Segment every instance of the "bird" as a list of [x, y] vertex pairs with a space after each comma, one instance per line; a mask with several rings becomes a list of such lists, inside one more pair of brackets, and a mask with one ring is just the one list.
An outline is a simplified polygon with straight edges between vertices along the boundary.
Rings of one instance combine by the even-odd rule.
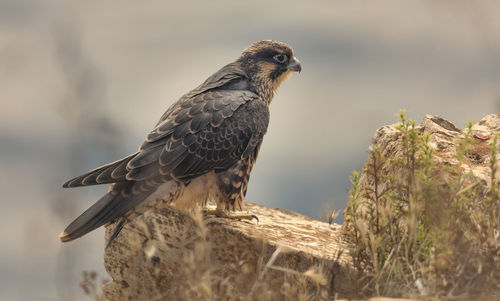
[[253, 219], [255, 215], [236, 213], [241, 210], [248, 186], [249, 178], [269, 123], [269, 106], [280, 84], [294, 72], [300, 72], [302, 68], [291, 47], [284, 43], [272, 40], [263, 40], [254, 43], [244, 50], [235, 61], [226, 65], [210, 76], [199, 86], [185, 94], [168, 108], [136, 152], [117, 161], [104, 165], [65, 182], [62, 187], [67, 188], [104, 184], [109, 184], [109, 191], [67, 226], [59, 236], [62, 242], [72, 241], [104, 225], [116, 224], [107, 244], [109, 246], [126, 223], [148, 210], [170, 205], [181, 208], [191, 208], [205, 205], [211, 199], [218, 205], [210, 213], [219, 217]]

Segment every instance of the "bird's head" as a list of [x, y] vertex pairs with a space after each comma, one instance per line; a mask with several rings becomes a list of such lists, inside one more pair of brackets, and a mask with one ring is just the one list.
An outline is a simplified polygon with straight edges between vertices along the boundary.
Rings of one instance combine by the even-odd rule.
[[294, 55], [293, 49], [288, 45], [281, 42], [269, 40], [264, 40], [255, 43], [245, 49], [237, 60], [241, 67], [245, 70], [257, 91], [266, 102], [269, 103], [280, 84], [293, 72], [301, 72], [301, 65], [299, 61]]

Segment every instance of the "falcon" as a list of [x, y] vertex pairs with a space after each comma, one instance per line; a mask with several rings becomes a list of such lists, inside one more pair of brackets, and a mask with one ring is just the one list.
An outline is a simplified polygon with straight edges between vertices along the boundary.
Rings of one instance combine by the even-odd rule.
[[215, 201], [217, 208], [210, 213], [220, 217], [232, 217], [252, 219], [252, 215], [238, 214], [234, 211], [241, 211], [248, 184], [250, 173], [255, 162], [269, 122], [269, 106], [280, 84], [293, 72], [301, 72], [301, 65], [290, 46], [278, 41], [266, 40], [257, 42], [246, 48], [235, 61], [221, 68], [198, 87], [184, 95], [164, 113], [137, 152], [117, 161], [104, 165], [64, 183], [65, 188], [103, 184], [110, 184], [109, 191], [69, 225], [59, 237], [63, 243], [78, 238], [103, 225], [117, 223], [108, 242], [108, 247], [127, 222], [149, 209], [170, 205], [181, 208], [192, 208], [198, 205], [204, 205], [210, 200]]

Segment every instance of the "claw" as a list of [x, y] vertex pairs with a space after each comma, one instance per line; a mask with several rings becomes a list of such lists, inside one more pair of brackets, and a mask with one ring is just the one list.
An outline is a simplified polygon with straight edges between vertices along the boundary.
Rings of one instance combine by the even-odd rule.
[[214, 209], [202, 209], [202, 212], [203, 216], [214, 216], [219, 217], [220, 212], [219, 214], [218, 210]]
[[258, 222], [259, 222], [259, 218], [255, 215], [251, 214], [237, 213], [228, 213], [227, 211], [218, 209], [203, 209], [202, 212], [204, 216], [210, 216], [210, 215], [218, 217], [230, 219], [245, 220], [250, 220], [250, 221], [254, 219]]
[[256, 223], [259, 223], [259, 218], [255, 215], [252, 214], [252, 219], [254, 219], [258, 222]]

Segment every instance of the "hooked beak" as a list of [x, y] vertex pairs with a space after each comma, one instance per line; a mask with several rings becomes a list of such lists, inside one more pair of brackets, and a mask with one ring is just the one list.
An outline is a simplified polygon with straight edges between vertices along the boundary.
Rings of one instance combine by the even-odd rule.
[[298, 72], [300, 73], [301, 71], [301, 65], [299, 60], [295, 57], [293, 57], [292, 61], [287, 65], [287, 69], [291, 71]]

